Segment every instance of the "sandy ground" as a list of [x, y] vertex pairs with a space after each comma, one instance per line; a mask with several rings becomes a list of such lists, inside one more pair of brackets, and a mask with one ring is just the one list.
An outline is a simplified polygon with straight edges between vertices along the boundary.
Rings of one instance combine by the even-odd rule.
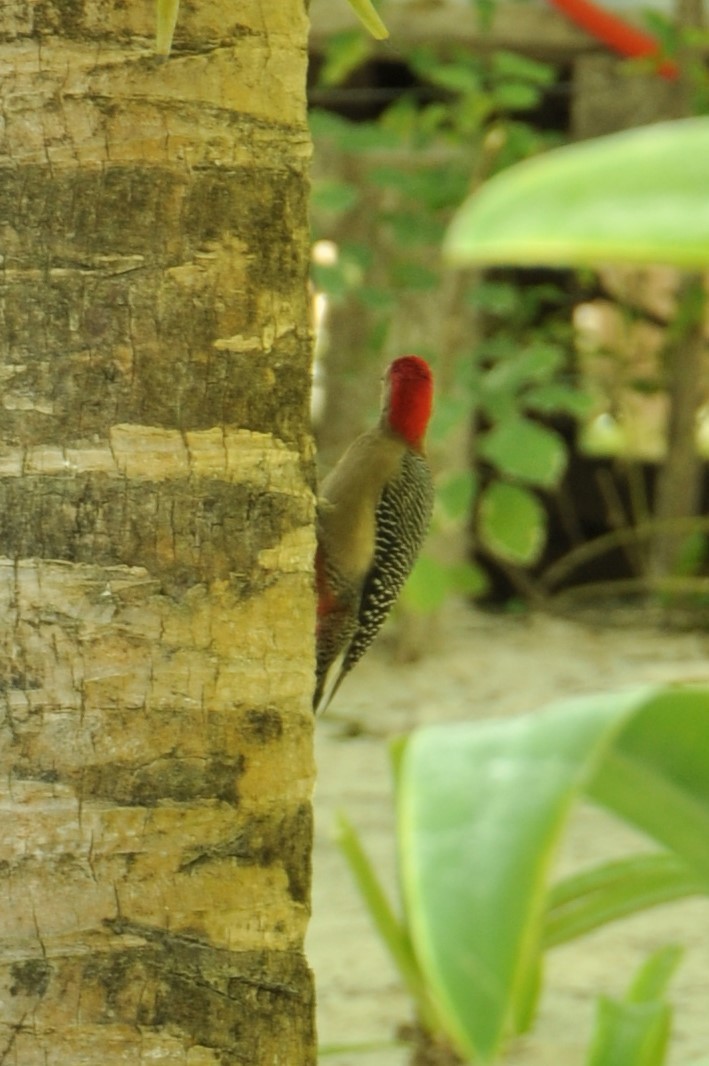
[[[395, 1028], [411, 1019], [410, 1005], [351, 882], [347, 868], [333, 841], [333, 820], [338, 809], [348, 813], [393, 895], [396, 883], [387, 738], [427, 722], [511, 715], [530, 711], [560, 697], [639, 684], [684, 680], [709, 682], [709, 633], [669, 633], [641, 625], [642, 619], [612, 619], [608, 626], [543, 616], [503, 617], [451, 607], [425, 635], [428, 655], [414, 664], [393, 664], [384, 638], [347, 680], [332, 708], [318, 724], [317, 747], [319, 778], [316, 795], [316, 833], [312, 919], [307, 945], [318, 988], [318, 1022], [321, 1047], [371, 1042], [372, 1050], [321, 1055], [322, 1066], [406, 1066], [409, 1051], [393, 1043]], [[664, 906], [549, 953], [546, 986], [535, 1031], [510, 1047], [505, 1066], [582, 1066], [597, 995], [622, 992], [640, 961], [655, 947], [676, 940], [686, 945], [686, 954], [672, 986], [676, 1014], [669, 1066], [709, 1066], [709, 901], [700, 900]], [[576, 815], [562, 861], [565, 868], [626, 853], [635, 842], [631, 832], [589, 807]]]

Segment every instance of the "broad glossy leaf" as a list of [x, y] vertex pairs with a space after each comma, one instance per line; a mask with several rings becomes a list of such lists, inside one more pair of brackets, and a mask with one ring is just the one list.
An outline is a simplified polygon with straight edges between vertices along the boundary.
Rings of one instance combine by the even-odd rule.
[[[442, 1019], [464, 1053], [485, 1063], [493, 1061], [505, 1036], [526, 1015], [542, 946], [548, 873], [571, 806], [581, 792], [587, 792], [658, 839], [677, 854], [682, 863], [708, 887], [709, 793], [709, 692], [697, 690], [646, 690], [565, 701], [537, 714], [510, 720], [432, 727], [413, 734], [400, 755], [397, 788], [402, 885], [414, 949]], [[635, 910], [648, 905], [641, 885]]]
[[709, 267], [709, 118], [692, 118], [652, 125], [560, 148], [516, 165], [490, 179], [463, 204], [449, 228], [444, 247], [448, 260], [458, 264], [498, 263], [593, 265], [603, 262], [661, 262], [689, 268]]
[[432, 727], [415, 732], [404, 749], [399, 767], [398, 805], [402, 884], [414, 947], [440, 1013], [464, 1053], [489, 1062], [521, 1012], [536, 968], [541, 937], [547, 876], [555, 848], [573, 802], [589, 776], [593, 763], [627, 714], [643, 699], [636, 694], [568, 701], [538, 715], [509, 720]]

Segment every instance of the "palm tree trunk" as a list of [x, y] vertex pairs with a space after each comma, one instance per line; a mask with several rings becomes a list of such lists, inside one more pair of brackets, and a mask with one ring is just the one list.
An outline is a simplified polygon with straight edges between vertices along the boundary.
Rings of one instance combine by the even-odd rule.
[[307, 297], [306, 171], [309, 150], [304, 101], [306, 21], [301, 0], [184, 5], [171, 57], [163, 62], [152, 54], [154, 5], [49, 2], [0, 10], [3, 112], [0, 190], [0, 769], [2, 906], [0, 910], [0, 1058], [25, 1066], [102, 1066], [146, 1059], [172, 1063], [314, 1063], [313, 994], [302, 946], [309, 907], [311, 754], [313, 483], [308, 421], [310, 355]]

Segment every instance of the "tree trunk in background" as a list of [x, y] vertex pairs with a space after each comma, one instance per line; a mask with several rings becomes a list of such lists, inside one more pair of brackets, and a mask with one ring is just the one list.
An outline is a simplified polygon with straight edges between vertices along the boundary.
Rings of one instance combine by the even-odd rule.
[[312, 464], [308, 422], [310, 344], [306, 282], [308, 255], [306, 168], [309, 154], [304, 97], [307, 28], [302, 0], [183, 3], [172, 56], [164, 62], [151, 55], [154, 3], [11, 3], [0, 11], [3, 117], [0, 146], [0, 314], [0, 701], [3, 906], [0, 910], [0, 1058], [24, 1066], [102, 1066], [137, 1061], [302, 1066], [315, 1062], [312, 981], [301, 950], [309, 906], [312, 646]]
[[697, 449], [697, 421], [703, 400], [702, 385], [702, 372], [706, 357], [704, 340], [705, 298], [704, 281], [701, 275], [686, 274], [679, 283], [675, 320], [671, 325], [664, 355], [668, 393], [667, 453], [658, 473], [655, 504], [653, 517], [661, 523], [651, 542], [650, 575], [661, 578], [668, 576], [676, 569], [687, 532], [677, 528], [677, 524], [700, 513], [704, 464]]
[[[701, 503], [703, 464], [697, 449], [697, 428], [699, 413], [704, 400], [702, 392], [702, 368], [705, 361], [704, 328], [706, 301], [704, 280], [701, 274], [686, 274], [680, 279], [675, 320], [671, 325], [665, 356], [669, 405], [667, 428], [667, 454], [658, 475], [654, 518], [670, 525], [659, 529], [652, 541], [650, 566], [652, 575], [662, 578], [676, 570], [686, 538], [670, 526], [671, 522], [698, 515]], [[676, 98], [675, 117], [682, 118], [692, 113], [695, 89], [690, 72], [699, 59], [695, 48], [685, 37], [678, 58], [682, 74], [674, 83]], [[675, 0], [675, 23], [682, 34], [701, 29], [703, 22], [703, 0]]]

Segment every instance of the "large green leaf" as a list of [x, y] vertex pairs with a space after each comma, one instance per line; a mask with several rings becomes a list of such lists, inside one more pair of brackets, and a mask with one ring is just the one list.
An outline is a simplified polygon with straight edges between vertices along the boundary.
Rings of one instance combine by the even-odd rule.
[[[492, 1062], [505, 1036], [525, 1013], [539, 963], [550, 864], [573, 802], [586, 790], [676, 851], [691, 872], [709, 888], [709, 692], [689, 690], [658, 692], [645, 690], [565, 701], [542, 713], [511, 720], [430, 727], [414, 734], [401, 753], [397, 788], [402, 886], [414, 949], [440, 1015], [462, 1051], [475, 1061]], [[623, 781], [630, 767], [632, 800]]]
[[527, 986], [538, 955], [547, 874], [557, 840], [574, 799], [590, 773], [589, 762], [605, 740], [608, 729], [619, 728], [622, 714], [637, 704], [638, 696], [619, 697], [600, 706], [597, 700], [564, 703], [543, 715], [496, 722], [429, 727], [414, 734], [401, 755], [398, 796], [402, 886], [415, 950], [443, 1018], [465, 1054], [488, 1061], [494, 1057], [516, 1011], [516, 1002]]
[[448, 260], [459, 264], [494, 263], [595, 265], [601, 262], [661, 262], [689, 268], [709, 267], [709, 118], [692, 118], [648, 126], [557, 149], [512, 167], [490, 179], [464, 203], [450, 226], [444, 247]]
[[589, 786], [591, 796], [675, 852], [704, 883], [709, 891], [709, 726], [709, 697], [703, 689], [667, 689], [659, 692], [643, 706], [640, 712], [629, 720], [617, 743], [600, 765]]

